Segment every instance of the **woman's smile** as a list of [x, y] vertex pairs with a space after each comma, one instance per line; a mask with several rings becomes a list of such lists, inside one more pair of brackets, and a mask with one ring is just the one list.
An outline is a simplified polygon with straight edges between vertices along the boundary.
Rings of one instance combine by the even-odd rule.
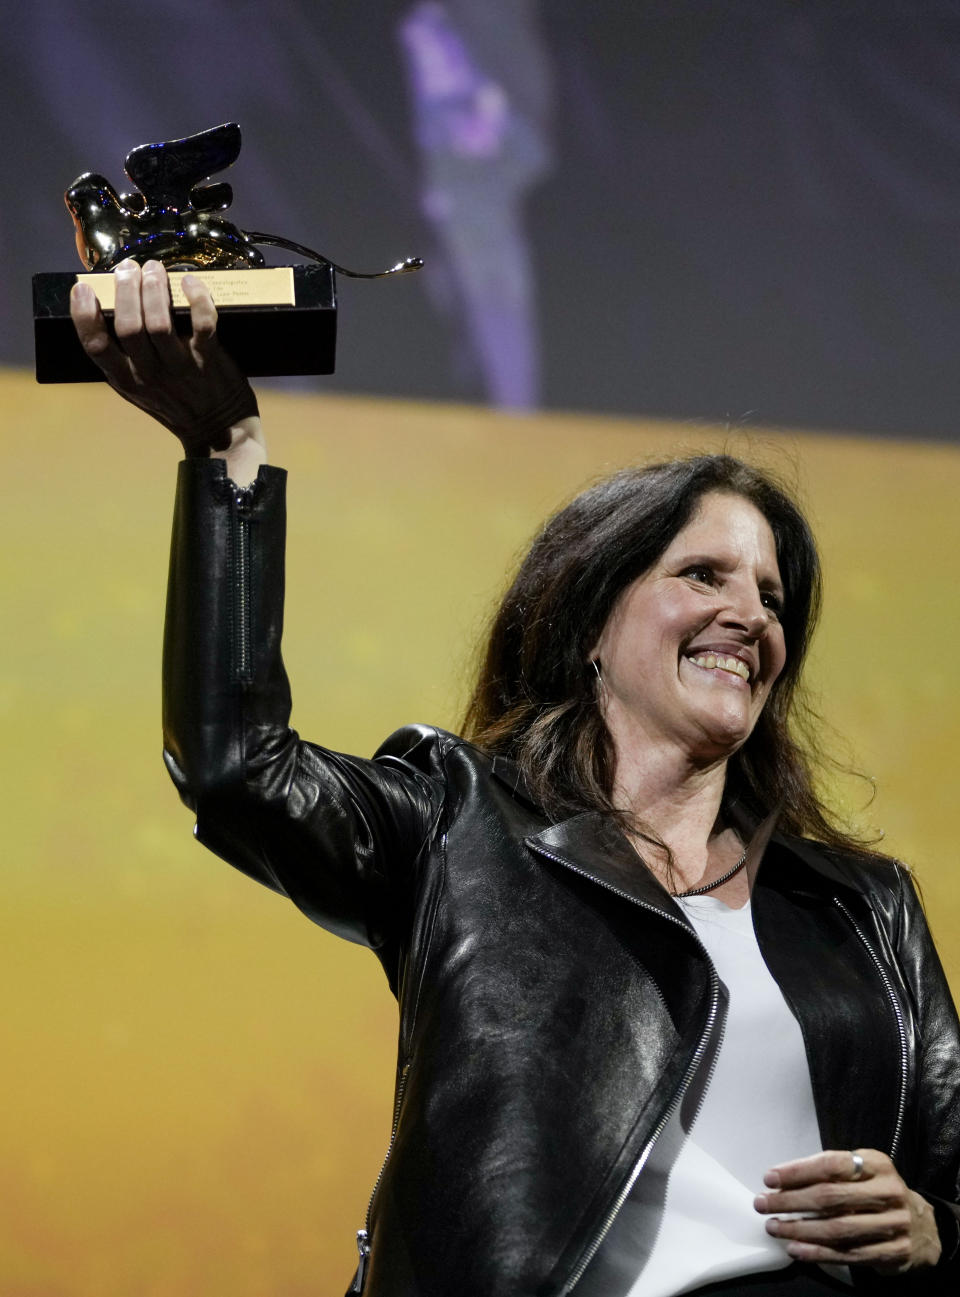
[[740, 657], [720, 652], [687, 654], [680, 660], [690, 663], [698, 669], [713, 675], [716, 681], [731, 686], [749, 689], [750, 668]]

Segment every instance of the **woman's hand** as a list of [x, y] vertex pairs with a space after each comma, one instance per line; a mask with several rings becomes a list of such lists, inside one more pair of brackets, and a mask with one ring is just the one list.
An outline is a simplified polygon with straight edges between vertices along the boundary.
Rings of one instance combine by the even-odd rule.
[[[935, 1265], [940, 1256], [941, 1246], [932, 1207], [922, 1196], [908, 1188], [885, 1153], [871, 1149], [860, 1149], [855, 1152], [832, 1150], [780, 1165], [768, 1172], [763, 1181], [773, 1191], [755, 1198], [755, 1210], [772, 1217], [766, 1221], [767, 1232], [785, 1241], [789, 1255], [798, 1261], [869, 1266], [881, 1272], [900, 1273], [915, 1267]], [[776, 1219], [779, 1213], [810, 1213], [806, 1219]]]
[[71, 315], [85, 353], [99, 366], [109, 384], [126, 399], [158, 420], [179, 438], [188, 456], [216, 454], [228, 459], [228, 471], [235, 481], [252, 478], [265, 455], [255, 396], [247, 380], [216, 340], [217, 312], [210, 293], [200, 281], [187, 275], [181, 283], [190, 306], [192, 334], [183, 339], [174, 331], [166, 270], [158, 261], [147, 262], [143, 268], [130, 259], [115, 269], [114, 337], [110, 333], [91, 287], [77, 283], [71, 292]]

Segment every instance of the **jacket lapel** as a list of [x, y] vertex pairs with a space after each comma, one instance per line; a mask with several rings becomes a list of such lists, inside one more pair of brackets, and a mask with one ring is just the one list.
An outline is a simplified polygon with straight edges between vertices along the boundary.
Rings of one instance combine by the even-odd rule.
[[599, 812], [588, 812], [550, 826], [539, 833], [525, 838], [526, 845], [537, 854], [556, 860], [607, 889], [616, 892], [645, 907], [686, 923], [686, 919], [669, 894], [646, 866], [636, 851], [614, 822]]
[[[828, 849], [817, 843], [775, 831], [772, 837], [772, 841], [787, 850], [815, 872], [818, 879], [827, 881], [833, 889], [839, 886], [850, 892], [863, 895], [863, 886], [852, 871], [846, 869], [826, 853]], [[818, 889], [822, 891], [822, 880]]]
[[[600, 812], [586, 812], [549, 826], [540, 832], [524, 839], [526, 845], [537, 855], [555, 860], [604, 887], [624, 895], [640, 904], [686, 922], [679, 908], [650, 871], [617, 825]], [[523, 777], [519, 765], [510, 758], [497, 755], [491, 761], [492, 774], [517, 797], [542, 814], [542, 809]]]

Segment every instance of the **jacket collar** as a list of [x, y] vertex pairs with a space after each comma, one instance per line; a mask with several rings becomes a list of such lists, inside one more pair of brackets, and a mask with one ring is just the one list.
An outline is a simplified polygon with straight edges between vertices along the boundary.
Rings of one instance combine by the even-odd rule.
[[[754, 840], [761, 858], [769, 841], [774, 843], [833, 885], [839, 885], [858, 892], [863, 890], [859, 880], [854, 872], [846, 869], [829, 854], [829, 849], [822, 844], [779, 831], [777, 827], [781, 811], [780, 805], [764, 820], [760, 821], [742, 808], [735, 805], [732, 809], [730, 817], [741, 835], [742, 840], [749, 843], [749, 854], [754, 855]], [[760, 860], [753, 865], [752, 874], [755, 879]]]
[[536, 853], [559, 861], [576, 872], [646, 907], [677, 919], [682, 913], [668, 892], [642, 861], [634, 848], [615, 822], [599, 812], [588, 812], [552, 825], [524, 839], [526, 845]]
[[785, 833], [775, 832], [771, 840], [788, 851], [821, 878], [825, 879], [833, 886], [840, 886], [848, 890], [863, 894], [866, 890], [863, 879], [859, 876], [859, 872], [846, 866], [838, 860], [828, 847], [812, 840], [799, 838]]
[[[536, 854], [555, 859], [606, 888], [626, 895], [635, 901], [676, 918], [682, 916], [682, 912], [664, 887], [646, 867], [629, 841], [616, 824], [600, 812], [586, 812], [553, 824], [523, 840]], [[517, 798], [525, 802], [541, 816], [543, 811], [524, 778], [517, 761], [497, 754], [492, 761], [492, 772]]]
[[[618, 827], [599, 812], [588, 812], [554, 824], [525, 840], [534, 850], [554, 856], [603, 885], [628, 894], [635, 900], [675, 915], [680, 912], [667, 891], [642, 863], [633, 847]], [[815, 875], [809, 881], [824, 880], [832, 887], [840, 886], [858, 893], [865, 891], [856, 871], [846, 868], [822, 844], [774, 830], [769, 840], [788, 852]], [[517, 763], [510, 758], [498, 755], [492, 758], [492, 772], [513, 794], [537, 811], [542, 812]], [[745, 834], [763, 830], [769, 821], [760, 824], [744, 814], [738, 825]], [[771, 880], [767, 872], [764, 882]]]

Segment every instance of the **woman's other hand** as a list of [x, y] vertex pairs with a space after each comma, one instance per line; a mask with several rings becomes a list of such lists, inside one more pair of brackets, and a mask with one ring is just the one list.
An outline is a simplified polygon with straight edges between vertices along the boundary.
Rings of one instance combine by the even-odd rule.
[[[767, 1173], [763, 1180], [771, 1191], [754, 1199], [755, 1210], [771, 1217], [766, 1223], [766, 1231], [785, 1242], [788, 1254], [798, 1261], [869, 1266], [881, 1272], [894, 1273], [936, 1264], [942, 1251], [932, 1206], [921, 1195], [908, 1188], [886, 1154], [872, 1148], [855, 1151], [833, 1150], [779, 1165]], [[804, 1213], [808, 1218], [778, 1219], [779, 1213]]]
[[71, 294], [71, 315], [84, 351], [102, 371], [108, 383], [126, 399], [159, 421], [179, 438], [187, 456], [214, 456], [226, 459], [228, 475], [240, 486], [250, 482], [267, 456], [254, 391], [216, 339], [217, 311], [208, 289], [198, 279], [185, 275], [182, 285], [190, 307], [191, 336], [182, 338], [174, 331], [167, 274], [161, 263], [152, 260], [142, 267], [130, 259], [115, 269], [115, 301], [113, 337], [109, 332], [93, 290], [87, 285], [76, 283]]

